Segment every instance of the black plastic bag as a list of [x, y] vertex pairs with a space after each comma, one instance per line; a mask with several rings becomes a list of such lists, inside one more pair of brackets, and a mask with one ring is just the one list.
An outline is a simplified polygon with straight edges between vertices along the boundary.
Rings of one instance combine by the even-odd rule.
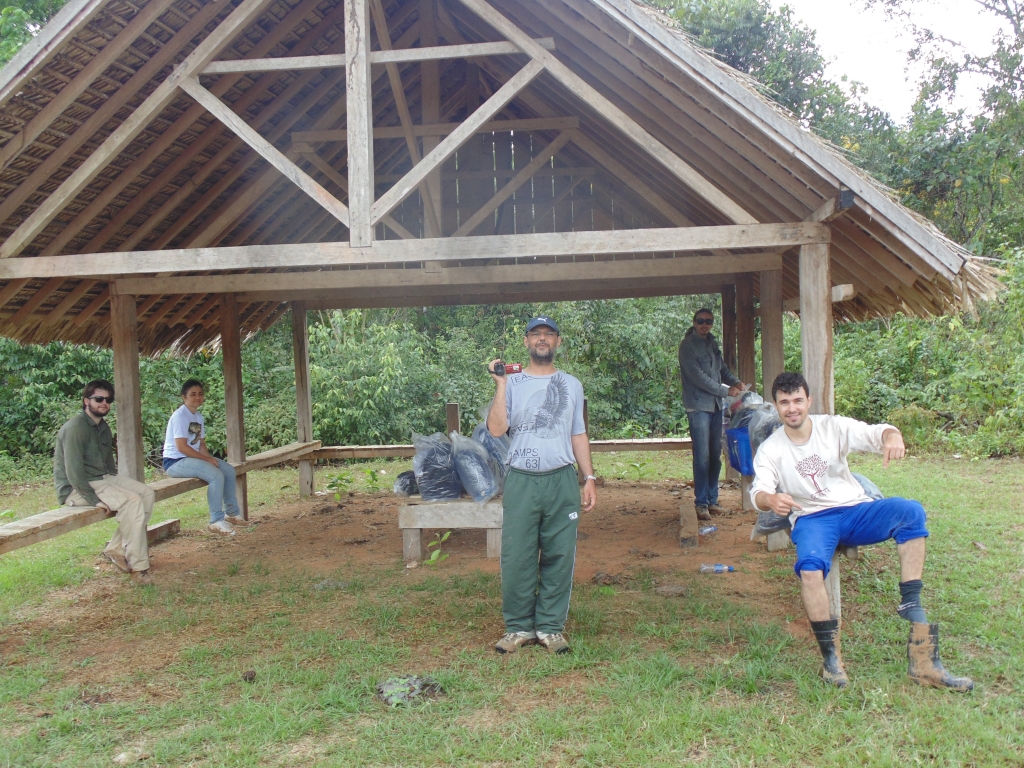
[[472, 439], [452, 431], [451, 438], [455, 464], [463, 486], [475, 501], [482, 504], [494, 497], [499, 491], [496, 475], [500, 475], [500, 469], [485, 447]]
[[455, 500], [461, 497], [462, 487], [454, 461], [452, 444], [442, 433], [436, 433], [427, 437], [413, 432], [412, 437], [416, 451], [413, 462], [415, 477], [420, 494], [425, 501]]
[[396, 479], [393, 488], [393, 492], [397, 495], [405, 497], [411, 496], [419, 493], [414, 471], [406, 471], [399, 474]]

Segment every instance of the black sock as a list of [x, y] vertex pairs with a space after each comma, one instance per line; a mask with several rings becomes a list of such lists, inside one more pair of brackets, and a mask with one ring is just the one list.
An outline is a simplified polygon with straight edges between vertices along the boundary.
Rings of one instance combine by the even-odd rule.
[[923, 585], [922, 580], [918, 579], [899, 583], [901, 598], [901, 603], [897, 609], [900, 616], [906, 620], [916, 623], [927, 624], [927, 618], [920, 600], [920, 596]]

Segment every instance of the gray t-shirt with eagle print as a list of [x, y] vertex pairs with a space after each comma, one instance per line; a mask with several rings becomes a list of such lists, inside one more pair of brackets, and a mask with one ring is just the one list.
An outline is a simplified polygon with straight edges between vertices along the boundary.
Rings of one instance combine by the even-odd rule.
[[583, 412], [584, 389], [578, 379], [562, 371], [546, 376], [536, 376], [525, 373], [508, 375], [506, 392], [506, 405], [511, 443], [508, 462], [511, 468], [532, 472], [549, 472], [575, 463], [570, 436], [586, 433]]

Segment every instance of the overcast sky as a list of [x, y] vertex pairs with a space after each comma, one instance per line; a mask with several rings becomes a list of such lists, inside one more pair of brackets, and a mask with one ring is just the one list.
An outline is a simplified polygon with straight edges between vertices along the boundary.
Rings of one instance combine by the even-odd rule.
[[[867, 101], [886, 110], [897, 120], [905, 121], [916, 94], [921, 68], [907, 70], [907, 52], [913, 45], [913, 38], [901, 29], [899, 24], [887, 20], [881, 10], [864, 11], [862, 0], [772, 0], [774, 7], [789, 5], [795, 16], [816, 31], [818, 43], [825, 57], [831, 61], [826, 71], [828, 76], [836, 80], [845, 75], [867, 86]], [[999, 27], [999, 19], [983, 10], [972, 0], [918, 0], [915, 15], [915, 22], [957, 41], [977, 55], [991, 51], [991, 42]], [[955, 106], [977, 112], [980, 81], [976, 80], [961, 83]]]

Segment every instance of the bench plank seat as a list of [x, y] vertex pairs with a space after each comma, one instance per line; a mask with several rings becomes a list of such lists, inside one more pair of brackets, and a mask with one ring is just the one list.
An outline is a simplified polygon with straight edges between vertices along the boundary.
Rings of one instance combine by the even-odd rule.
[[[0, 554], [37, 543], [112, 517], [113, 513], [99, 507], [65, 506], [34, 515], [0, 526]], [[306, 456], [321, 447], [320, 440], [290, 444], [255, 455], [235, 465], [237, 474], [243, 474]], [[156, 494], [156, 501], [162, 501], [205, 486], [204, 482], [195, 478], [166, 478], [149, 484]]]

